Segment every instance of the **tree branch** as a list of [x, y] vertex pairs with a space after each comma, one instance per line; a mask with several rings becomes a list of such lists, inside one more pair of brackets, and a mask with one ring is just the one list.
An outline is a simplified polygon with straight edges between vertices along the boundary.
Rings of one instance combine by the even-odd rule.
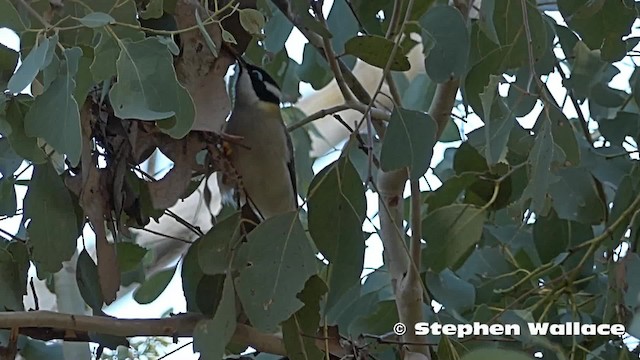
[[[76, 315], [60, 313], [49, 311], [32, 311], [28, 312], [0, 312], [0, 329], [18, 329], [21, 334], [42, 340], [61, 339], [67, 341], [90, 341], [89, 332], [129, 337], [134, 336], [152, 336], [191, 337], [195, 326], [201, 320], [208, 319], [204, 316], [199, 314], [181, 314], [166, 318], [156, 319], [119, 319], [111, 317]], [[250, 346], [260, 351], [281, 355], [286, 355], [283, 341], [280, 336], [262, 333], [251, 327], [243, 324], [237, 324], [235, 332], [231, 341], [237, 343]]]
[[[201, 314], [187, 313], [175, 315], [167, 318], [151, 319], [120, 319], [112, 317], [77, 315], [61, 313], [50, 311], [28, 311], [26, 312], [0, 312], [0, 329], [8, 329], [33, 338], [46, 341], [57, 339], [68, 341], [78, 341], [85, 342], [92, 341], [89, 333], [96, 333], [127, 337], [143, 336], [192, 337], [194, 329], [199, 321], [210, 319]], [[252, 347], [257, 351], [286, 356], [287, 354], [281, 335], [263, 333], [250, 326], [238, 323], [231, 342]], [[329, 349], [332, 355], [339, 357], [347, 355], [347, 351], [341, 347], [338, 340], [329, 339]], [[325, 351], [325, 343], [324, 339], [318, 339], [315, 344], [320, 350]]]
[[[334, 106], [330, 108], [320, 110], [295, 123], [288, 126], [287, 130], [290, 132], [306, 125], [314, 121], [339, 112], [350, 109], [358, 111], [364, 114], [367, 108], [365, 105], [354, 100], [354, 101]], [[380, 109], [374, 108], [370, 110], [371, 117], [374, 119], [387, 121], [390, 117], [389, 113]]]
[[[411, 181], [412, 211], [411, 223], [412, 233], [410, 251], [407, 250], [403, 236], [403, 228], [402, 193], [407, 180], [407, 171], [404, 169], [390, 172], [380, 172], [378, 179], [381, 231], [380, 236], [384, 245], [385, 262], [389, 267], [400, 321], [405, 323], [410, 329], [416, 321], [420, 321], [424, 318], [422, 310], [424, 302], [423, 286], [418, 267], [421, 259], [421, 239], [422, 235], [420, 209], [420, 196], [419, 185], [417, 181]], [[452, 79], [438, 85], [430, 107], [429, 113], [438, 126], [437, 136], [438, 140], [451, 117], [451, 111], [454, 105], [459, 83], [459, 79]], [[429, 360], [430, 354], [427, 345], [410, 331], [403, 336], [403, 342], [407, 343], [409, 351], [421, 353]], [[412, 0], [408, 5], [410, 9]]]

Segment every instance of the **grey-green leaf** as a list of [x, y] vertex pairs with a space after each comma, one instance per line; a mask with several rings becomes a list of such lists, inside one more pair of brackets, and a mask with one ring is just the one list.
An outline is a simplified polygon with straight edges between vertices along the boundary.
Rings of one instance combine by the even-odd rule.
[[263, 331], [274, 331], [282, 321], [286, 320], [304, 305], [295, 295], [303, 289], [307, 279], [317, 273], [315, 253], [299, 220], [297, 211], [280, 214], [268, 219], [256, 227], [248, 236], [245, 244], [246, 258], [246, 267], [240, 270], [240, 274], [236, 281], [236, 288], [244, 309], [253, 325]]
[[139, 265], [146, 254], [147, 254], [148, 250], [134, 243], [126, 242], [119, 242], [115, 244], [116, 246], [116, 251], [119, 268], [121, 272], [125, 272], [133, 270]]
[[[364, 36], [357, 36], [350, 39], [345, 43], [345, 52], [359, 58], [369, 64], [383, 69], [385, 68], [394, 47], [394, 42], [381, 36], [373, 35], [366, 35]], [[408, 71], [411, 67], [408, 59], [404, 54], [402, 47], [398, 44], [390, 69], [396, 71]]]
[[358, 173], [348, 157], [343, 157], [319, 172], [311, 183], [310, 188], [310, 196], [308, 200], [308, 215], [309, 231], [317, 247], [330, 264], [330, 274], [327, 280], [330, 286], [329, 294], [326, 305], [328, 311], [337, 303], [341, 295], [354, 285], [359, 282], [364, 262], [365, 240], [362, 230], [362, 226], [366, 213], [366, 207], [365, 188]]
[[18, 93], [25, 89], [36, 77], [39, 71], [46, 65], [45, 60], [50, 44], [50, 40], [46, 38], [39, 43], [37, 47], [33, 48], [29, 54], [25, 57], [20, 66], [10, 79], [7, 86], [10, 93]]
[[70, 259], [76, 249], [76, 241], [79, 234], [76, 214], [71, 197], [61, 178], [50, 163], [34, 166], [33, 173], [25, 199], [25, 217], [31, 219], [27, 228], [31, 259], [36, 265], [39, 271], [54, 273], [62, 268], [62, 262]]
[[486, 215], [483, 209], [470, 205], [459, 205], [455, 204], [439, 208], [429, 214], [423, 221], [423, 228], [430, 230], [423, 235], [428, 245], [423, 252], [426, 266], [435, 272], [439, 272], [448, 267], [452, 269], [458, 268], [474, 248], [480, 239]]
[[211, 275], [219, 274], [223, 274], [228, 267], [231, 247], [236, 243], [239, 238], [241, 229], [240, 222], [240, 213], [235, 213], [220, 221], [214, 226], [202, 237], [196, 245], [198, 249], [197, 255], [200, 267], [203, 273]]
[[85, 26], [91, 28], [96, 28], [105, 26], [106, 25], [113, 24], [117, 21], [110, 15], [105, 13], [99, 12], [93, 12], [88, 14], [82, 18], [78, 19], [79, 22]]
[[61, 64], [58, 75], [49, 86], [44, 93], [37, 97], [25, 117], [25, 130], [27, 135], [35, 137], [41, 137], [57, 151], [67, 155], [72, 164], [78, 164], [82, 147], [79, 110], [77, 102], [73, 95], [75, 88], [75, 77], [82, 52], [81, 48], [64, 49], [64, 60]]
[[104, 298], [100, 286], [97, 266], [91, 257], [85, 249], [83, 249], [78, 258], [77, 262], [76, 279], [79, 291], [86, 304], [96, 312], [100, 311], [104, 302]]
[[122, 42], [120, 54], [116, 63], [118, 80], [111, 88], [109, 95], [116, 116], [125, 119], [154, 120], [174, 119], [162, 130], [174, 138], [180, 138], [187, 134], [190, 130], [195, 118], [195, 108], [192, 98], [183, 86], [177, 81], [172, 56], [165, 45], [156, 38], [147, 38], [140, 41], [133, 42], [126, 40]]
[[196, 325], [193, 336], [194, 340], [193, 346], [195, 351], [199, 351], [201, 355], [201, 359], [208, 360], [217, 360], [222, 358], [225, 352], [225, 348], [231, 339], [236, 329], [236, 307], [235, 300], [236, 300], [232, 278], [229, 274], [225, 279], [221, 302], [212, 320], [202, 320]]
[[384, 171], [388, 171], [408, 167], [411, 179], [417, 179], [424, 175], [429, 168], [433, 151], [433, 147], [436, 141], [437, 126], [431, 117], [426, 113], [408, 110], [400, 108], [396, 108], [391, 116], [390, 123], [383, 141], [380, 158], [381, 167]]
[[13, 241], [11, 242], [0, 241], [0, 285], [2, 289], [0, 292], [0, 308], [3, 311], [24, 311], [23, 296], [27, 293], [26, 289], [27, 285], [27, 273], [30, 265], [26, 246], [22, 243]]
[[454, 6], [433, 6], [426, 14], [421, 17], [420, 21], [421, 27], [429, 33], [430, 37], [423, 37], [423, 42], [432, 41], [428, 47], [425, 42], [425, 48], [430, 47], [425, 59], [425, 65], [427, 73], [432, 80], [439, 83], [446, 81], [452, 78], [458, 78], [462, 76], [466, 69], [470, 43], [469, 36], [465, 21], [461, 13]]
[[148, 304], [154, 301], [166, 288], [173, 277], [176, 270], [176, 266], [161, 271], [147, 278], [143, 284], [134, 291], [133, 296], [134, 300], [140, 304]]

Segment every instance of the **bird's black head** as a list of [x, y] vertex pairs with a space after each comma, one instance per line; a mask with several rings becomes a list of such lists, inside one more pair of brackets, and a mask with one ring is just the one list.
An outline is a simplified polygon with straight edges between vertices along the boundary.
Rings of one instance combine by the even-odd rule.
[[[249, 82], [246, 80], [246, 74], [250, 80], [252, 91], [259, 100], [280, 105], [281, 90], [273, 78], [263, 69], [248, 63], [240, 63], [241, 70], [237, 86], [239, 91], [246, 92], [250, 89], [246, 89]], [[249, 94], [244, 93], [245, 96]]]

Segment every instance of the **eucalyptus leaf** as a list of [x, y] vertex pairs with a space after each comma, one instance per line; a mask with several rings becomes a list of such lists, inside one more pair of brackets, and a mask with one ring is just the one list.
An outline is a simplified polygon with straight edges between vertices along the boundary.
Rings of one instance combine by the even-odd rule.
[[133, 296], [134, 300], [140, 304], [148, 304], [157, 299], [166, 288], [176, 272], [176, 266], [160, 271], [147, 278], [143, 284], [134, 291]]
[[[23, 59], [22, 63], [10, 79], [7, 86], [10, 93], [19, 93], [32, 83], [39, 71], [47, 65], [45, 61], [48, 50], [49, 52], [50, 42], [49, 38], [44, 38], [38, 45], [38, 46], [32, 49], [27, 56]], [[3, 2], [8, 0], [3, 0]]]
[[429, 37], [423, 37], [423, 41], [431, 41], [430, 48], [426, 54], [425, 63], [425, 67], [430, 78], [437, 83], [441, 83], [452, 78], [459, 78], [465, 73], [469, 50], [469, 36], [465, 21], [461, 13], [454, 6], [434, 6], [429, 9], [426, 14], [421, 17], [420, 22], [421, 26], [429, 35]]
[[409, 70], [411, 66], [407, 57], [403, 53], [401, 46], [395, 46], [392, 41], [380, 36], [370, 35], [366, 36], [357, 36], [350, 39], [344, 45], [346, 53], [357, 57], [371, 65], [384, 69], [386, 66], [394, 47], [396, 47], [395, 57], [391, 60], [390, 69], [396, 71], [405, 71]]
[[408, 167], [411, 179], [417, 179], [423, 175], [428, 169], [430, 164], [434, 145], [436, 141], [437, 126], [433, 120], [428, 114], [399, 108], [396, 108], [392, 114], [385, 138], [384, 138], [380, 156], [381, 168], [387, 171]]
[[49, 163], [34, 166], [33, 173], [25, 199], [24, 209], [25, 217], [31, 219], [27, 228], [29, 238], [30, 258], [36, 265], [39, 271], [54, 273], [62, 268], [62, 262], [70, 259], [76, 250], [76, 241], [79, 235], [76, 215], [71, 196], [65, 186], [62, 179]]
[[245, 311], [251, 322], [255, 327], [264, 331], [272, 331], [281, 323], [302, 307], [303, 303], [295, 295], [302, 290], [307, 280], [317, 273], [315, 254], [301, 224], [297, 212], [284, 213], [268, 219], [259, 225], [248, 235], [246, 245], [246, 267], [240, 270], [239, 277], [235, 280], [236, 290]]
[[82, 18], [78, 19], [80, 23], [90, 28], [95, 28], [102, 27], [108, 25], [113, 24], [117, 21], [110, 15], [105, 13], [99, 12], [95, 12], [88, 14]]
[[473, 250], [480, 239], [482, 228], [486, 215], [485, 210], [469, 205], [451, 205], [434, 210], [425, 217], [422, 227], [430, 231], [424, 234], [427, 246], [423, 252], [426, 266], [436, 272], [440, 271], [446, 268], [455, 269], [459, 267]]
[[133, 42], [127, 40], [122, 42], [120, 54], [116, 63], [118, 76], [118, 80], [111, 88], [109, 95], [116, 116], [125, 119], [154, 120], [161, 120], [174, 119], [171, 124], [162, 130], [174, 138], [181, 138], [190, 130], [195, 118], [195, 108], [192, 98], [183, 86], [177, 81], [172, 57], [166, 46], [154, 38], [147, 38], [141, 41]]
[[194, 350], [199, 351], [203, 359], [221, 359], [225, 352], [225, 348], [231, 339], [236, 328], [236, 317], [235, 294], [233, 284], [230, 274], [224, 282], [224, 288], [220, 304], [213, 318], [209, 320], [201, 320], [196, 326], [194, 330]]

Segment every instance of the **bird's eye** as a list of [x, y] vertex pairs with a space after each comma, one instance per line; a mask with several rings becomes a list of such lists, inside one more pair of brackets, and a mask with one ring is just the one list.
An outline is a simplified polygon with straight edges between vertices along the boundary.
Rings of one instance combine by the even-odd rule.
[[264, 81], [262, 73], [258, 70], [253, 70], [252, 72], [253, 76], [259, 80], [260, 81]]

